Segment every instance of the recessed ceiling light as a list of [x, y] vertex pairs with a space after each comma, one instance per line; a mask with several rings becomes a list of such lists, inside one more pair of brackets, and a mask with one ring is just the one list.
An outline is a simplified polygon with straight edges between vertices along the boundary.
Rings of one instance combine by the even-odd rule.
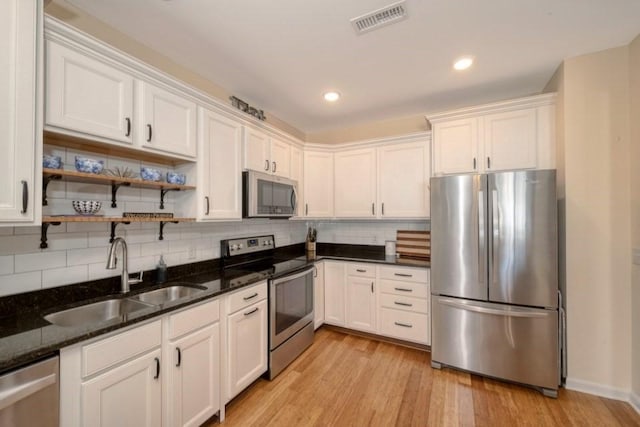
[[333, 102], [337, 101], [340, 97], [340, 95], [339, 93], [334, 91], [330, 91], [323, 94], [325, 100], [329, 102]]
[[455, 61], [453, 67], [456, 70], [460, 71], [468, 69], [472, 65], [474, 61], [472, 57], [466, 56], [468, 57], [462, 57]]

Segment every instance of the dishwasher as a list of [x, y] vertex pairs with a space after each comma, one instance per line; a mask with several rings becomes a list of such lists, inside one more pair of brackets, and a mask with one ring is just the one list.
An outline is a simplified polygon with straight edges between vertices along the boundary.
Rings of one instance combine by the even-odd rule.
[[7, 373], [0, 376], [0, 426], [21, 427], [33, 426], [46, 427], [59, 426], [59, 357], [56, 356]]

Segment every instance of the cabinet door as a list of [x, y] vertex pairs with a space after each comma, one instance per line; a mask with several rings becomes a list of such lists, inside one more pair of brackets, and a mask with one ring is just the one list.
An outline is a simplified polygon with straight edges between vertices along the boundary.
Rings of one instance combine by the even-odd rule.
[[199, 108], [199, 145], [198, 149], [201, 154], [198, 164], [199, 175], [198, 184], [198, 189], [200, 196], [198, 202], [198, 218], [203, 219], [240, 219], [242, 215], [242, 204], [241, 145], [242, 127], [239, 123], [208, 110]]
[[354, 150], [334, 153], [335, 183], [334, 205], [336, 217], [376, 217], [376, 160], [375, 149], [365, 149], [363, 150]]
[[484, 139], [485, 149], [484, 168], [488, 171], [494, 171], [518, 169], [532, 169], [537, 167], [537, 137], [536, 108], [492, 114], [483, 117]]
[[347, 298], [346, 321], [346, 327], [354, 329], [369, 332], [376, 332], [376, 327], [375, 314], [376, 310], [375, 297], [375, 279], [363, 277], [347, 276]]
[[291, 147], [287, 143], [271, 137], [270, 142], [270, 149], [271, 171], [275, 175], [288, 178], [291, 176]]
[[314, 289], [314, 325], [315, 329], [321, 326], [324, 322], [325, 305], [324, 286], [324, 262], [320, 262], [315, 264]]
[[170, 346], [173, 356], [171, 363], [171, 400], [169, 404], [173, 405], [173, 426], [200, 426], [219, 410], [220, 371], [219, 358], [220, 338], [219, 323], [214, 324], [176, 341]]
[[0, 170], [2, 170], [2, 183], [0, 187], [0, 221], [23, 223], [33, 222], [36, 218], [35, 214], [36, 193], [35, 178], [40, 169], [36, 164], [41, 164], [41, 129], [38, 125], [37, 111], [41, 111], [37, 104], [37, 89], [40, 85], [37, 81], [37, 47], [42, 34], [39, 25], [41, 11], [39, 7], [40, 1], [6, 0], [0, 3], [0, 82]]
[[303, 211], [302, 208], [304, 198], [303, 195], [303, 161], [304, 163], [302, 150], [296, 147], [292, 146], [291, 149], [291, 168], [290, 179], [291, 179], [297, 182], [297, 192], [296, 209], [293, 216], [302, 216]]
[[129, 144], [133, 143], [133, 76], [95, 59], [91, 58], [51, 41], [47, 41], [46, 86], [46, 125], [58, 127]]
[[324, 318], [325, 323], [340, 326], [346, 326], [345, 313], [346, 304], [345, 263], [337, 262], [324, 261], [324, 272], [324, 295], [325, 301], [324, 306], [325, 310], [324, 314]]
[[244, 168], [267, 173], [271, 173], [270, 148], [269, 137], [265, 134], [252, 128], [244, 126]]
[[159, 349], [110, 370], [99, 376], [82, 384], [81, 389], [81, 398], [83, 426], [107, 427], [137, 426], [155, 427], [161, 425], [161, 376], [159, 376], [160, 350]]
[[183, 97], [141, 80], [138, 84], [140, 95], [139, 99], [140, 111], [139, 133], [137, 137], [143, 147], [154, 150], [166, 152], [192, 158], [196, 157], [196, 104]]
[[239, 311], [229, 316], [228, 321], [228, 355], [227, 359], [228, 367], [228, 376], [227, 401], [231, 399], [267, 371], [268, 343], [268, 328], [267, 301], [264, 300]]
[[424, 218], [430, 216], [429, 194], [430, 166], [429, 155], [430, 157], [428, 141], [415, 142], [385, 146], [378, 149], [378, 181], [379, 193], [378, 200], [380, 205], [379, 218], [402, 218], [411, 217]]
[[304, 215], [308, 217], [332, 217], [334, 211], [333, 200], [334, 190], [333, 157], [332, 153], [323, 152], [305, 151], [304, 156]]
[[474, 172], [482, 168], [479, 149], [479, 139], [478, 118], [469, 118], [433, 124], [433, 131], [434, 157], [434, 175], [465, 173]]

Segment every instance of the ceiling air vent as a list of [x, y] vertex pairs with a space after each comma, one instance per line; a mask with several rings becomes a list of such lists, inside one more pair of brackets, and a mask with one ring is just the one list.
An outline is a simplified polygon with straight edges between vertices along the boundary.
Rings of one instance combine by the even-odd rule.
[[405, 2], [404, 0], [352, 19], [350, 21], [357, 34], [361, 34], [405, 19], [407, 16]]

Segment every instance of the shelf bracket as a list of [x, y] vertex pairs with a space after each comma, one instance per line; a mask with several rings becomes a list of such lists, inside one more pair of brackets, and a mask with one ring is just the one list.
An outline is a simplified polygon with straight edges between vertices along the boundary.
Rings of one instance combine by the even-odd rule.
[[162, 209], [164, 209], [164, 199], [166, 195], [169, 191], [181, 191], [178, 189], [167, 189], [161, 188], [160, 191], [160, 204], [159, 208]]
[[40, 249], [44, 249], [48, 248], [47, 238], [47, 234], [49, 226], [53, 225], [54, 226], [58, 226], [62, 223], [60, 222], [55, 222], [45, 223], [43, 222], [41, 226], [41, 238]]
[[167, 223], [171, 223], [176, 224], [180, 222], [178, 221], [162, 221], [158, 224], [160, 225], [159, 230], [159, 240], [164, 240], [163, 231], [164, 233], [164, 227]]
[[122, 186], [127, 186], [127, 187], [131, 185], [132, 184], [128, 182], [125, 182], [121, 183], [112, 183], [111, 185], [112, 201], [111, 205], [112, 209], [117, 207], [117, 203], [116, 196], [118, 189]]
[[115, 238], [115, 233], [117, 225], [121, 224], [125, 224], [127, 225], [131, 223], [129, 222], [111, 222], [111, 227], [110, 238], [109, 243], [113, 243], [113, 242]]
[[47, 188], [49, 184], [52, 180], [60, 180], [62, 179], [62, 175], [45, 175], [47, 176], [43, 176], [42, 193], [42, 203], [43, 207], [48, 205], [47, 196]]

